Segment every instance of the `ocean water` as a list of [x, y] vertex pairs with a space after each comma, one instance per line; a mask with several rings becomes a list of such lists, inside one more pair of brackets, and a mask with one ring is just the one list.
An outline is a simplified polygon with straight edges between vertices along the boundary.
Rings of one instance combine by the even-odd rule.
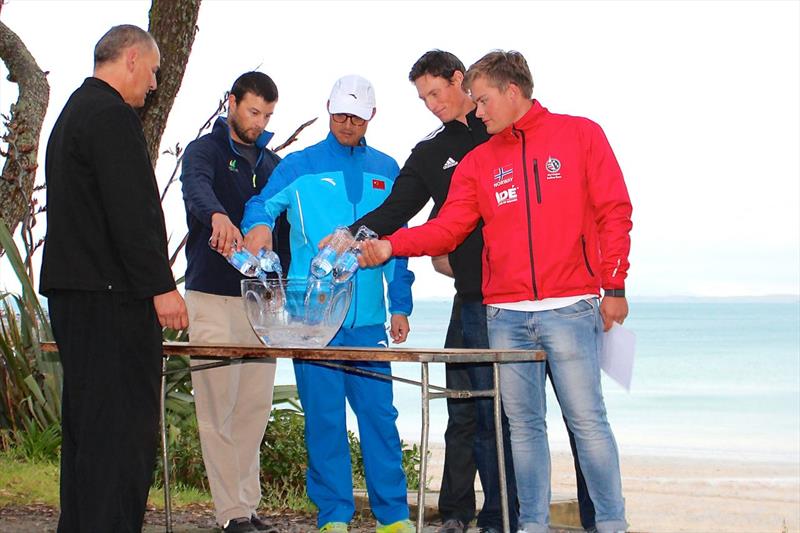
[[[771, 303], [695, 302], [633, 302], [625, 326], [636, 334], [636, 357], [630, 393], [604, 375], [603, 388], [608, 413], [621, 453], [800, 462], [800, 302]], [[406, 347], [441, 347], [449, 319], [450, 300], [419, 300], [410, 319], [411, 331]], [[399, 411], [398, 428], [404, 441], [419, 441], [421, 424], [419, 387], [394, 383], [395, 405]], [[548, 429], [552, 450], [568, 450], [568, 441], [558, 405], [548, 384]], [[445, 399], [431, 401], [431, 442], [442, 442], [447, 420]], [[393, 363], [394, 375], [419, 380], [421, 365], [412, 363]], [[280, 360], [276, 383], [295, 383], [291, 361]], [[444, 385], [444, 364], [430, 364], [431, 383]], [[354, 415], [348, 412], [348, 428], [357, 432]]]

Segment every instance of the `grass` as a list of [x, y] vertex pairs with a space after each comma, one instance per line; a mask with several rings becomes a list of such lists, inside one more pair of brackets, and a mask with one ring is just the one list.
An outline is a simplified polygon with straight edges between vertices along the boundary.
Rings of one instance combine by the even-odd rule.
[[[42, 504], [55, 507], [59, 506], [59, 466], [56, 462], [36, 460], [25, 460], [11, 452], [1, 452], [0, 457], [0, 507], [19, 505]], [[190, 487], [186, 487], [179, 484], [172, 487], [171, 493], [173, 506], [180, 507], [195, 504], [211, 504], [211, 498], [209, 494]], [[152, 488], [148, 498], [148, 503], [159, 509], [163, 509], [163, 490], [159, 488]]]
[[0, 507], [12, 505], [29, 505], [33, 503], [38, 503], [53, 506], [58, 506], [59, 500], [59, 469], [58, 464], [46, 461], [23, 461], [8, 453], [0, 453]]

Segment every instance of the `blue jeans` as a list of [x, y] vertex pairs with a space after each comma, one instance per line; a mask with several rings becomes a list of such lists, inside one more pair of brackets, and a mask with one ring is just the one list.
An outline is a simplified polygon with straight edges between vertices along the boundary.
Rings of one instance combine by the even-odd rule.
[[[602, 345], [602, 321], [597, 300], [583, 301], [560, 309], [537, 312], [512, 311], [490, 307], [486, 314], [491, 348], [542, 349], [546, 352], [562, 412], [575, 437], [580, 463], [596, 513], [596, 526], [599, 533], [626, 529], [617, 446], [607, 419], [601, 390], [599, 356]], [[529, 533], [548, 532], [550, 492], [550, 459], [546, 427], [545, 364], [526, 362], [501, 364], [501, 385], [503, 405], [509, 420], [522, 528]]]
[[[484, 504], [478, 515], [477, 525], [481, 528], [490, 527], [500, 530], [502, 526], [499, 474], [495, 432], [493, 402], [491, 398], [475, 398], [474, 402], [476, 415], [475, 437], [473, 443], [475, 460], [484, 493]], [[478, 301], [469, 302], [462, 301], [461, 314], [464, 348], [488, 348], [489, 342], [487, 331], [486, 306]], [[511, 530], [516, 530], [518, 522], [517, 487], [515, 480], [515, 473], [511, 450], [508, 420], [504, 413], [502, 419], [509, 514]], [[472, 390], [485, 390], [493, 388], [493, 366], [489, 364], [466, 364]]]

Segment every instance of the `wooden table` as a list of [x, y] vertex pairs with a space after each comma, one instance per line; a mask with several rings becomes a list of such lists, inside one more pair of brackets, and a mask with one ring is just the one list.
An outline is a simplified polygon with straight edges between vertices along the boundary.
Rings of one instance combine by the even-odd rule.
[[[440, 398], [472, 398], [489, 397], [493, 399], [501, 501], [504, 531], [510, 532], [508, 512], [500, 395], [499, 364], [509, 362], [543, 362], [547, 359], [543, 351], [477, 349], [342, 348], [270, 348], [259, 346], [165, 342], [163, 346], [164, 352], [164, 369], [169, 356], [190, 356], [194, 359], [206, 359], [208, 363], [189, 367], [180, 371], [196, 371], [228, 365], [238, 361], [267, 358], [285, 358], [309, 360], [322, 365], [383, 379], [389, 379], [421, 387], [422, 422], [420, 450], [421, 455], [418, 500], [417, 530], [421, 533], [424, 520], [425, 482], [427, 475], [427, 465], [430, 400]], [[446, 389], [429, 383], [429, 363], [492, 363], [494, 372], [493, 389], [479, 391]], [[355, 368], [340, 363], [356, 361], [416, 362], [421, 364], [421, 381], [416, 381]], [[165, 418], [166, 374], [162, 373], [161, 418], [166, 524], [166, 532], [171, 533], [172, 529], [168, 451]], [[48, 351], [58, 351], [54, 343], [46, 343], [42, 346]]]

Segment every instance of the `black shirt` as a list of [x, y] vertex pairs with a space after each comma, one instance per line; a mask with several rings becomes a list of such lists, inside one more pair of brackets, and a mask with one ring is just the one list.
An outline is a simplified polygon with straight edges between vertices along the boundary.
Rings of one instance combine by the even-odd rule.
[[44, 248], [39, 291], [46, 295], [53, 289], [96, 291], [126, 291], [143, 298], [171, 291], [175, 286], [168, 259], [165, 225], [156, 181], [139, 118], [116, 90], [100, 79], [88, 78], [70, 97], [56, 122], [47, 146], [45, 170], [47, 189], [47, 232]]
[[[467, 116], [467, 125], [457, 120], [448, 122], [417, 144], [401, 170], [387, 199], [377, 208], [352, 224], [350, 228], [354, 230], [363, 224], [382, 236], [391, 234], [405, 224], [424, 207], [428, 200], [432, 198], [434, 202], [432, 217], [436, 214], [446, 200], [451, 178], [457, 164], [467, 153], [490, 138], [482, 121], [476, 117], [473, 109]], [[481, 282], [483, 242], [481, 224], [448, 256], [454, 274], [456, 291], [461, 298], [467, 301], [482, 300]]]

